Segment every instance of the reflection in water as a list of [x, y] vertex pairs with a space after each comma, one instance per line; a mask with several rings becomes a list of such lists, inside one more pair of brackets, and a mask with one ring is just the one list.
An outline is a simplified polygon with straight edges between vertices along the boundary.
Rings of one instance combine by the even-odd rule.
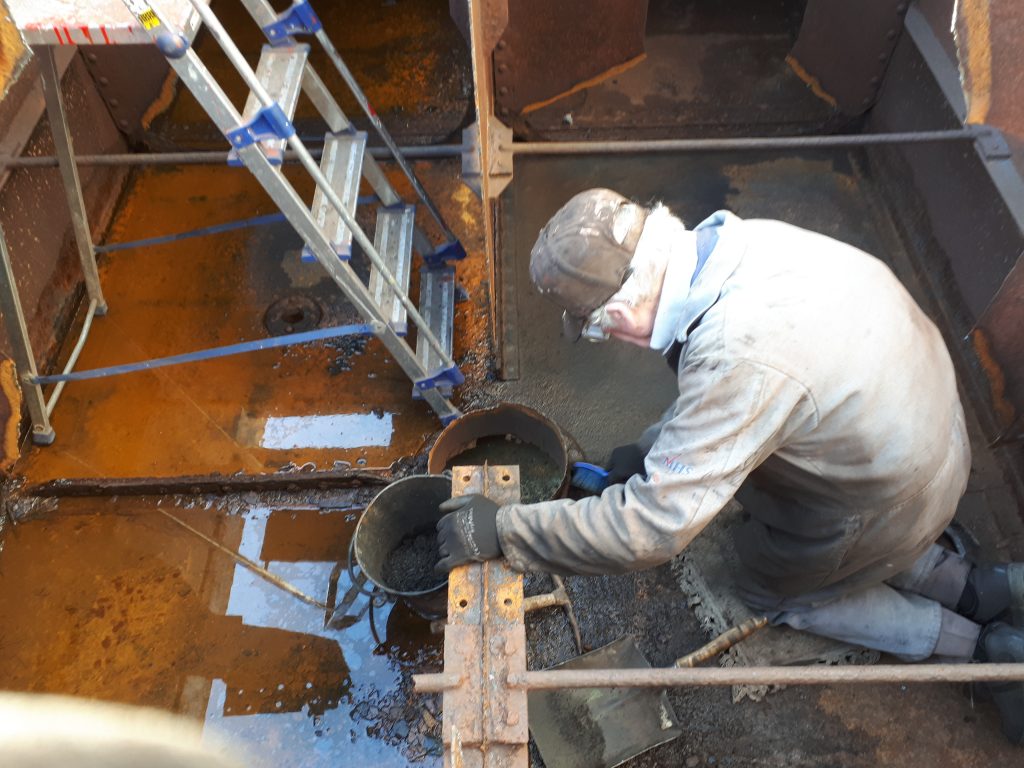
[[[240, 618], [244, 626], [310, 636], [306, 643], [295, 645], [297, 657], [268, 658], [256, 682], [250, 675], [245, 683], [258, 689], [248, 691], [232, 683], [230, 668], [211, 683], [206, 715], [207, 728], [249, 747], [255, 766], [333, 767], [340, 765], [404, 766], [414, 761], [427, 766], [439, 764], [438, 747], [432, 736], [436, 722], [436, 704], [410, 693], [409, 675], [439, 655], [436, 643], [419, 646], [421, 653], [399, 652], [391, 646], [408, 642], [408, 628], [420, 629], [419, 624], [391, 620], [389, 606], [377, 613], [377, 632], [384, 628], [395, 637], [379, 645], [366, 618], [342, 631], [324, 629], [324, 612], [289, 596], [241, 566], [235, 566], [226, 615]], [[334, 562], [269, 562], [262, 565], [308, 594], [324, 599]], [[261, 508], [247, 512], [238, 552], [258, 562], [262, 551], [281, 550], [264, 542], [272, 510]], [[351, 585], [344, 571], [337, 586], [343, 591]]]
[[390, 445], [393, 433], [392, 413], [379, 414], [368, 413], [364, 414], [343, 414], [273, 417], [266, 418], [260, 446], [264, 448], [282, 450], [301, 448], [329, 448], [348, 449], [364, 447], [385, 447]]

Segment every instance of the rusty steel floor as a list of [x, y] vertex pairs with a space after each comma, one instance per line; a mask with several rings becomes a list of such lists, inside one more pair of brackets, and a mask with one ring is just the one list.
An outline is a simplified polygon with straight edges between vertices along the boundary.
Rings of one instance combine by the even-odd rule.
[[[368, 467], [388, 466], [397, 458], [414, 455], [440, 426], [429, 407], [410, 398], [411, 382], [377, 342], [343, 339], [69, 384], [52, 418], [57, 437], [53, 446], [29, 448], [17, 470], [31, 483], [63, 478], [105, 478], [273, 472], [289, 464], [329, 469], [338, 461]], [[324, 310], [322, 326], [360, 321], [319, 264], [300, 262], [301, 239], [283, 223], [113, 254], [101, 261], [101, 279], [111, 310], [97, 319], [77, 366], [79, 370], [181, 353], [269, 336], [263, 317], [272, 303], [291, 297], [309, 298]], [[107, 241], [120, 242], [177, 232], [273, 212], [268, 199], [245, 171], [210, 166], [139, 172], [118, 213]], [[473, 382], [486, 373], [488, 304], [478, 200], [460, 181], [458, 160], [417, 164], [417, 171], [439, 200], [470, 255], [457, 271], [469, 297], [455, 308], [459, 333], [454, 352]], [[342, 423], [350, 437], [326, 434]], [[408, 200], [404, 177], [392, 180]], [[365, 276], [365, 266], [357, 257], [352, 261]]]

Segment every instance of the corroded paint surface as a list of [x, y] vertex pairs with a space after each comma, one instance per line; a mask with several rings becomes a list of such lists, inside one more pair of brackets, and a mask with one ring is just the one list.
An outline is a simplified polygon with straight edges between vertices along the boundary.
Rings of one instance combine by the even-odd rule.
[[[446, 0], [415, 0], [411, 2], [343, 3], [331, 2], [315, 4], [327, 33], [387, 128], [395, 135], [422, 134], [439, 141], [460, 128], [470, 113], [472, 86], [468, 49], [449, 14]], [[175, 141], [191, 144], [199, 138], [226, 146], [224, 139], [207, 129], [208, 118], [190, 94], [183, 94], [169, 114], [171, 124], [165, 128]], [[253, 67], [267, 39], [240, 5], [216, 4], [218, 16]], [[195, 49], [238, 108], [244, 103], [248, 89], [209, 36], [199, 35]], [[339, 75], [315, 42], [310, 60], [348, 117], [362, 126], [366, 118]], [[319, 140], [323, 134], [323, 126], [309, 100], [300, 99], [295, 122], [301, 134]]]

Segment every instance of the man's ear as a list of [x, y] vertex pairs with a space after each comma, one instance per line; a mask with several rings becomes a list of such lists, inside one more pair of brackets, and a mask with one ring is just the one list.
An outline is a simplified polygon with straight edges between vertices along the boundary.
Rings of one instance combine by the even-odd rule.
[[636, 330], [637, 322], [636, 311], [630, 304], [620, 301], [612, 301], [605, 306], [605, 312], [614, 325], [614, 329], [633, 334]]

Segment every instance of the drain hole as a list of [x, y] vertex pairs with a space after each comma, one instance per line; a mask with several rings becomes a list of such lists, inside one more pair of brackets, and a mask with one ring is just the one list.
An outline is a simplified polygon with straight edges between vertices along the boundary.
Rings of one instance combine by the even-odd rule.
[[264, 317], [264, 325], [272, 335], [279, 335], [304, 332], [318, 327], [323, 316], [323, 310], [315, 300], [303, 295], [293, 295], [284, 297], [276, 301], [267, 308]]

